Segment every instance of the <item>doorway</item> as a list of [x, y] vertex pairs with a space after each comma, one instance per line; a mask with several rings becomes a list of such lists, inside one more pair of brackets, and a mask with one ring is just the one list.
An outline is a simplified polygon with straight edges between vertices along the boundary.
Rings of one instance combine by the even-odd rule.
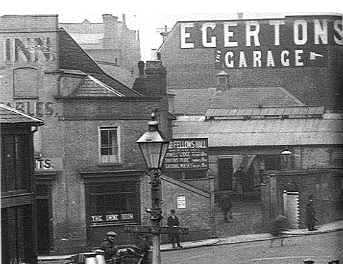
[[219, 190], [221, 191], [228, 190], [232, 190], [233, 169], [233, 163], [232, 158], [222, 158], [218, 159], [218, 170]]
[[299, 193], [296, 191], [290, 191], [284, 190], [283, 196], [284, 210], [284, 214], [287, 218], [289, 224], [289, 228], [291, 228], [295, 229], [299, 228]]
[[37, 221], [37, 242], [38, 254], [49, 254], [50, 250], [52, 246], [52, 237], [51, 228], [52, 230], [51, 221], [52, 217], [51, 202], [51, 188], [49, 184], [36, 184], [36, 189]]

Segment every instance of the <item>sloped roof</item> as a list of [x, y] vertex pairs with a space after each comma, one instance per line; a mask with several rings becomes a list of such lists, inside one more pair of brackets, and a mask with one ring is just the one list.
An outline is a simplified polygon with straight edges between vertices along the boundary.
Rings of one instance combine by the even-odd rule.
[[299, 106], [303, 106], [304, 104], [282, 87], [235, 87], [225, 90], [219, 90], [215, 88], [201, 89], [178, 89], [170, 90], [171, 93], [175, 94], [174, 105], [174, 113], [177, 115], [205, 115], [208, 109], [235, 109], [263, 107], [278, 107]]
[[210, 106], [210, 100], [215, 94], [217, 88], [209, 88], [207, 89], [181, 89], [169, 90], [169, 94], [170, 93], [175, 95], [174, 100], [174, 114], [179, 115], [187, 114], [188, 115], [204, 115]]
[[3, 124], [24, 124], [39, 125], [43, 125], [43, 121], [39, 119], [25, 114], [15, 109], [3, 104], [0, 104], [0, 123]]
[[342, 128], [343, 122], [343, 118], [328, 118], [325, 114], [323, 119], [304, 119], [274, 119], [252, 120], [233, 120], [191, 121], [184, 118], [173, 121], [173, 138], [208, 138], [210, 147], [265, 146], [272, 145], [276, 146], [293, 145], [305, 145], [328, 144], [338, 145], [343, 143], [343, 133]]
[[79, 97], [77, 96], [83, 97], [102, 96], [106, 96], [123, 97], [124, 95], [118, 91], [109, 86], [97, 79], [90, 75], [87, 75], [76, 89], [70, 96], [73, 97]]
[[134, 82], [136, 78], [137, 77], [128, 70], [122, 67], [108, 63], [97, 61], [97, 63], [101, 68], [102, 70], [113, 78], [119, 81], [125, 85], [129, 87], [133, 87]]
[[59, 53], [59, 69], [76, 70], [81, 71], [87, 74], [91, 75], [105, 84], [111, 87], [125, 96], [130, 97], [139, 97], [143, 96], [136, 91], [128, 87], [119, 81], [113, 78], [104, 72], [101, 68], [77, 43], [65, 30], [61, 29], [59, 34], [60, 38]]
[[260, 107], [270, 107], [274, 106], [281, 107], [294, 106], [298, 105], [299, 106], [304, 105], [302, 102], [288, 92], [288, 91], [281, 87], [233, 87], [223, 91], [219, 89], [211, 100], [210, 104], [210, 108], [233, 109], [237, 108]]

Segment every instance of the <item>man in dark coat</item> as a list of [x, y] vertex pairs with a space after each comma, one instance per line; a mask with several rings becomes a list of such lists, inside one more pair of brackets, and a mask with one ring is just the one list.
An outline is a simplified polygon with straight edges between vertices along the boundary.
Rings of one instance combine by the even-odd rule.
[[[167, 219], [167, 225], [170, 227], [178, 227], [180, 225], [178, 217], [175, 215], [175, 211], [173, 208], [170, 212], [171, 214]], [[174, 248], [176, 248], [175, 243], [176, 243], [179, 248], [182, 248], [180, 241], [179, 234], [175, 233], [176, 234], [169, 234], [169, 237], [171, 241], [173, 249]]]
[[233, 218], [232, 213], [232, 201], [230, 196], [226, 194], [222, 196], [220, 200], [220, 204], [219, 204], [223, 214], [224, 220], [226, 222], [228, 222], [228, 214], [231, 220]]
[[313, 195], [310, 195], [309, 197], [309, 201], [306, 206], [306, 224], [308, 228], [309, 231], [318, 230], [316, 229], [315, 228], [315, 222], [318, 221], [315, 215], [315, 211], [313, 201]]
[[100, 248], [100, 249], [104, 251], [104, 254], [105, 260], [108, 260], [116, 256], [118, 249], [116, 245], [114, 243], [115, 236], [118, 235], [113, 231], [109, 231], [106, 235], [106, 239], [101, 243]]

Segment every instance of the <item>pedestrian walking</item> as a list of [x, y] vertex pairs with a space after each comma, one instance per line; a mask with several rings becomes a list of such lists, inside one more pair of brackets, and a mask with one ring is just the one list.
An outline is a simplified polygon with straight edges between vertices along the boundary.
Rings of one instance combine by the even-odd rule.
[[219, 205], [222, 211], [224, 219], [225, 222], [229, 222], [228, 217], [228, 215], [230, 219], [233, 219], [232, 212], [232, 200], [230, 196], [226, 194], [222, 196], [220, 200], [220, 204]]
[[314, 196], [312, 194], [309, 196], [309, 200], [306, 206], [306, 225], [309, 231], [313, 231], [318, 229], [315, 228], [315, 222], [319, 220], [316, 217], [313, 200]]
[[[167, 219], [167, 225], [170, 227], [178, 227], [180, 224], [179, 219], [176, 215], [176, 213], [174, 209], [171, 209], [170, 214]], [[169, 237], [171, 241], [173, 249], [174, 248], [176, 248], [176, 244], [178, 248], [182, 248], [182, 247], [180, 243], [180, 239], [179, 234], [175, 233], [173, 234], [169, 234]]]
[[280, 239], [280, 245], [283, 246], [284, 240], [284, 232], [287, 228], [287, 218], [283, 215], [279, 214], [272, 222], [270, 228], [270, 233], [272, 236], [270, 247], [273, 247], [273, 244], [276, 239]]

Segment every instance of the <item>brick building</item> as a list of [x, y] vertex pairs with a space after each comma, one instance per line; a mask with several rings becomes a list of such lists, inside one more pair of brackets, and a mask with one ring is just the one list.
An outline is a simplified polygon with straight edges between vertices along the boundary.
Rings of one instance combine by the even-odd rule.
[[[309, 181], [315, 182], [314, 172], [308, 174], [295, 171], [328, 169], [327, 178], [336, 176], [334, 181], [342, 182], [342, 105], [339, 99], [342, 95], [343, 74], [342, 51], [343, 40], [342, 17], [337, 15], [290, 16], [274, 19], [246, 19], [211, 21], [178, 21], [165, 38], [158, 52], [168, 72], [167, 83], [169, 92], [174, 94], [171, 108], [176, 116], [173, 126], [173, 139], [208, 138], [209, 172], [215, 176], [215, 193], [230, 192], [248, 194], [261, 193], [263, 201], [277, 202], [281, 211], [286, 210], [281, 198], [285, 189], [279, 188], [274, 197], [271, 188], [260, 192], [264, 185], [264, 176], [267, 171], [293, 170], [295, 175], [301, 175]], [[332, 185], [328, 188], [317, 182], [317, 200], [322, 209], [330, 203], [330, 207], [342, 202], [341, 185]], [[195, 169], [191, 172], [179, 169], [168, 174], [201, 187], [201, 179], [206, 180], [206, 173]], [[290, 213], [297, 223], [303, 225], [303, 208], [308, 185], [300, 182], [300, 177], [295, 177], [294, 181], [298, 184], [300, 207]], [[273, 218], [276, 208], [263, 208], [265, 216]], [[285, 161], [280, 154], [286, 148], [291, 151], [291, 157]], [[320, 219], [324, 222], [336, 219], [336, 214]], [[331, 191], [339, 195], [328, 195]], [[238, 172], [241, 167], [243, 174]], [[274, 177], [267, 177], [268, 181]]]
[[[166, 72], [160, 61], [138, 62], [139, 74], [132, 87], [128, 87], [105, 72], [78, 44], [65, 30], [58, 28], [58, 15], [29, 15], [23, 16], [7, 15], [0, 17], [0, 43], [3, 48], [0, 52], [1, 99], [3, 103], [29, 115], [44, 120], [45, 126], [36, 133], [34, 139], [37, 215], [37, 242], [39, 254], [66, 254], [90, 249], [99, 245], [108, 230], [116, 230], [118, 234], [118, 243], [128, 243], [132, 236], [123, 232], [123, 224], [149, 224], [149, 214], [144, 210], [150, 207], [150, 192], [149, 177], [145, 172], [145, 165], [136, 141], [147, 129], [152, 110], [158, 109], [160, 128], [167, 136], [171, 137], [170, 123], [171, 117], [168, 110], [168, 96], [166, 92]], [[190, 226], [190, 235], [183, 239], [201, 238], [208, 237], [211, 231], [210, 220], [210, 195], [206, 192], [196, 190], [192, 187], [164, 176], [162, 181], [164, 214], [172, 207], [177, 209], [184, 226]], [[178, 210], [177, 201], [181, 196], [187, 205]]]
[[37, 233], [36, 224], [36, 212], [34, 164], [34, 158], [33, 137], [34, 133], [38, 131], [38, 126], [43, 125], [43, 121], [39, 119], [24, 114], [19, 111], [2, 104], [0, 104], [1, 146], [1, 263], [37, 263], [37, 254], [36, 237]]
[[69, 33], [71, 36], [105, 71], [113, 72], [117, 78], [129, 79], [130, 73], [134, 76], [133, 77], [137, 75], [137, 63], [141, 58], [139, 32], [128, 28], [125, 14], [122, 15], [122, 20], [118, 20], [118, 17], [108, 14], [102, 14], [102, 23], [92, 23], [86, 19], [81, 23], [59, 23], [59, 26]]

